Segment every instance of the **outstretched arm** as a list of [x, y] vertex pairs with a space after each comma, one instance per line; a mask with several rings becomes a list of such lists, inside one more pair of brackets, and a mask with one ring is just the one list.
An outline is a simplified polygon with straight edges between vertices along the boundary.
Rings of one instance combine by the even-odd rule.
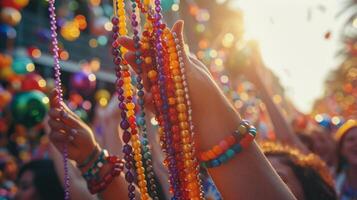
[[294, 132], [291, 125], [281, 111], [276, 103], [274, 103], [272, 96], [273, 96], [272, 91], [272, 76], [270, 72], [265, 68], [261, 58], [260, 53], [256, 46], [252, 46], [253, 50], [252, 59], [253, 61], [251, 66], [246, 69], [246, 74], [249, 79], [254, 83], [259, 92], [261, 99], [265, 105], [268, 112], [273, 125], [277, 140], [284, 143], [294, 146], [298, 148], [305, 153], [309, 153], [309, 151], [306, 146], [305, 146]]
[[[208, 150], [221, 141], [225, 136], [229, 135], [236, 130], [241, 120], [240, 116], [236, 113], [231, 105], [222, 92], [215, 83], [205, 67], [201, 62], [193, 58], [189, 58], [187, 54], [183, 52], [183, 56], [191, 101], [192, 105], [193, 118], [193, 122], [195, 126], [195, 140], [198, 151]], [[255, 143], [227, 163], [219, 167], [210, 169], [209, 172], [218, 188], [224, 199], [243, 199], [247, 200], [264, 199], [269, 200], [284, 199], [288, 200], [295, 199], [280, 178], [274, 171], [271, 166]], [[119, 39], [119, 43], [132, 52], [125, 54], [125, 58], [130, 64], [136, 71], [134, 42], [130, 39], [123, 37]], [[184, 45], [183, 40], [183, 21], [178, 21], [171, 30], [176, 33], [182, 46]], [[148, 77], [142, 77], [144, 81]]]

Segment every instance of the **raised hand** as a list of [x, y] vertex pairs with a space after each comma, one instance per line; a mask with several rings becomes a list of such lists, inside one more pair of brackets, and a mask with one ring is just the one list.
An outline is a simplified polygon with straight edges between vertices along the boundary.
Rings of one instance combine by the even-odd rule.
[[62, 152], [65, 145], [67, 145], [69, 158], [76, 161], [78, 163], [82, 163], [91, 153], [95, 148], [99, 148], [94, 138], [93, 133], [89, 127], [75, 114], [62, 102], [59, 102], [55, 91], [51, 96], [51, 109], [49, 113], [49, 119], [48, 123], [51, 129], [50, 135], [50, 139], [57, 149]]
[[[196, 137], [197, 148], [204, 150], [213, 145], [224, 137], [224, 132], [228, 134], [236, 127], [240, 119], [239, 117], [214, 81], [206, 67], [198, 60], [185, 51], [183, 51], [183, 59], [185, 66], [186, 76], [188, 84], [190, 99], [192, 104], [193, 120], [195, 127]], [[122, 37], [117, 41], [130, 51], [125, 56], [125, 58], [133, 69], [135, 71], [137, 70], [137, 66], [135, 62], [135, 54], [134, 41], [126, 37]], [[176, 33], [178, 39], [181, 47], [183, 48], [184, 44], [183, 33], [183, 21], [177, 21], [172, 29], [172, 32]], [[149, 88], [146, 74], [149, 70], [151, 66], [145, 65], [143, 67], [143, 74], [144, 86], [148, 92]], [[207, 126], [207, 124], [216, 124], [221, 123], [225, 124], [226, 130], [217, 129], [214, 127]]]

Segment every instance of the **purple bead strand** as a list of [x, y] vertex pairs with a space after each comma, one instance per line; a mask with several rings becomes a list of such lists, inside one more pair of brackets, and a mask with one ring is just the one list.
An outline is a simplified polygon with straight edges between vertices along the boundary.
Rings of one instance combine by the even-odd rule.
[[175, 151], [172, 145], [173, 141], [172, 142], [171, 124], [169, 118], [168, 111], [169, 107], [168, 100], [165, 89], [165, 76], [163, 72], [163, 67], [164, 63], [163, 56], [163, 48], [161, 38], [162, 34], [161, 23], [161, 17], [162, 19], [161, 11], [160, 0], [155, 0], [155, 10], [156, 12], [154, 16], [155, 21], [154, 25], [155, 37], [156, 37], [155, 44], [155, 48], [157, 64], [157, 69], [159, 76], [159, 81], [158, 79], [159, 84], [160, 94], [162, 98], [163, 102], [163, 109], [164, 126], [164, 130], [166, 138], [168, 158], [169, 165], [168, 163], [169, 175], [171, 176], [169, 177], [170, 183], [174, 193], [171, 199], [174, 200], [181, 199], [179, 172], [176, 166]]
[[[61, 103], [63, 100], [63, 94], [61, 80], [60, 78], [61, 74], [60, 68], [58, 50], [59, 52], [56, 30], [57, 32], [56, 19], [55, 8], [54, 3], [55, 5], [55, 0], [49, 0], [49, 6], [51, 30], [52, 50], [54, 62], [54, 67], [55, 85], [57, 92], [59, 100]], [[64, 198], [65, 200], [69, 200], [70, 198], [70, 180], [68, 170], [68, 153], [67, 144], [64, 144], [63, 151], [64, 174]], [[62, 105], [61, 108], [62, 110]]]
[[122, 88], [124, 82], [122, 79], [122, 70], [126, 70], [127, 66], [123, 66], [122, 69], [120, 65], [122, 62], [122, 57], [119, 44], [116, 40], [119, 36], [118, 32], [120, 31], [118, 26], [119, 22], [118, 16], [114, 16], [112, 19], [113, 29], [112, 28], [113, 33], [112, 37], [114, 40], [112, 44], [112, 53], [114, 57], [113, 60], [114, 64], [116, 65], [115, 68], [117, 78], [116, 85], [119, 103], [118, 107], [121, 111], [121, 119], [120, 126], [124, 132], [123, 133], [122, 137], [124, 144], [123, 148], [124, 158], [126, 162], [125, 165], [126, 171], [125, 178], [128, 183], [128, 198], [131, 200], [135, 200], [135, 191], [133, 169], [133, 161], [132, 148], [129, 144], [131, 138], [131, 134], [129, 131], [130, 126], [128, 121], [126, 112], [125, 101], [128, 101], [123, 94], [125, 92]]

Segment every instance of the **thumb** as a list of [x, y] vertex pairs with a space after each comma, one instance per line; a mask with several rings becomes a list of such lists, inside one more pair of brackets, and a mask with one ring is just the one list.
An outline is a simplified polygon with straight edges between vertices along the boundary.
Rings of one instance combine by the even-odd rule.
[[171, 30], [171, 31], [177, 35], [177, 37], [182, 45], [183, 44], [184, 44], [183, 34], [184, 22], [183, 20], [177, 20], [173, 26]]
[[178, 20], [173, 26], [171, 30], [174, 35], [176, 35], [176, 38], [174, 39], [178, 39], [178, 45], [179, 45], [182, 52], [183, 57], [187, 62], [188, 60], [188, 54], [185, 49], [185, 45], [183, 32], [184, 26], [184, 21], [182, 20]]

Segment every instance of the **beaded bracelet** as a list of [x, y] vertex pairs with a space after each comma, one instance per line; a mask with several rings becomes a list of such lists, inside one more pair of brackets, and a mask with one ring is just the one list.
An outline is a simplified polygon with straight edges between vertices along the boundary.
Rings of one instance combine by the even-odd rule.
[[83, 176], [85, 179], [85, 180], [89, 181], [93, 179], [98, 179], [100, 170], [107, 161], [108, 154], [107, 150], [103, 149], [98, 157], [98, 158], [89, 169], [86, 173], [83, 174]]
[[88, 188], [91, 194], [94, 194], [99, 193], [106, 189], [109, 184], [113, 181], [115, 177], [120, 175], [120, 174], [124, 169], [124, 161], [115, 156], [108, 156], [106, 159], [107, 162], [112, 165], [112, 167], [110, 171], [106, 173], [100, 181], [97, 181], [93, 179], [87, 182], [88, 184]]
[[217, 145], [214, 146], [211, 150], [204, 152], [200, 154], [199, 159], [203, 161], [200, 165], [207, 168], [216, 167], [226, 162], [242, 151], [243, 148], [247, 148], [253, 141], [256, 135], [256, 128], [250, 125], [247, 121], [243, 120], [240, 124], [237, 130], [231, 135], [227, 137]]
[[77, 165], [77, 167], [81, 169], [82, 168], [83, 168], [88, 165], [91, 161], [95, 159], [95, 157], [98, 153], [98, 149], [96, 145], [94, 149], [90, 154], [82, 163]]

